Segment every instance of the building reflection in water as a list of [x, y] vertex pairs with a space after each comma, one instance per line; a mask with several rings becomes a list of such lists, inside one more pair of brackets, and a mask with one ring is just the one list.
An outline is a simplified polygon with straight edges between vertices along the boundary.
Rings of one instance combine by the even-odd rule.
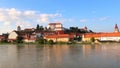
[[[26, 46], [22, 46], [18, 47], [18, 53], [19, 67], [24, 68], [32, 68], [38, 65], [40, 65], [42, 67], [50, 67], [51, 65], [51, 68], [54, 67], [61, 67], [62, 63], [64, 59], [62, 58], [66, 56], [69, 50], [69, 47], [67, 45], [63, 45], [59, 46], [58, 45], [50, 46], [44, 46], [40, 47], [33, 45], [34, 46], [30, 45], [24, 45]], [[27, 65], [24, 65], [25, 64]]]
[[65, 45], [63, 46], [57, 46], [53, 45], [55, 46], [47, 46], [43, 47], [43, 57], [42, 61], [43, 67], [50, 67], [51, 65], [51, 68], [54, 67], [61, 67], [62, 61], [63, 63], [63, 58], [69, 50], [69, 47]]
[[99, 53], [101, 50], [101, 46], [99, 45], [85, 45], [81, 46], [83, 47], [83, 56], [86, 57], [87, 57], [93, 53]]
[[119, 44], [113, 44], [109, 45], [111, 44], [97, 45], [62, 45], [44, 46], [31, 45], [33, 44], [29, 45], [6, 45], [0, 46], [0, 68], [89, 68], [109, 68], [109, 65], [113, 65], [111, 66], [118, 68], [120, 63], [120, 48]]

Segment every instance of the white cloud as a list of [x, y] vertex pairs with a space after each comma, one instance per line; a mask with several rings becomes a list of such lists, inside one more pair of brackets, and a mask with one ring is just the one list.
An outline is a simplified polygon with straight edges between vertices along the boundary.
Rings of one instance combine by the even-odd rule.
[[[56, 14], [40, 14], [37, 20], [38, 23], [49, 23], [53, 18], [54, 20], [53, 21], [57, 18], [58, 18], [62, 17], [62, 14], [54, 13]], [[59, 19], [59, 20], [60, 20], [61, 19]], [[57, 19], [57, 20], [58, 20], [58, 19]]]
[[28, 10], [30, 11], [25, 11], [24, 14], [27, 15], [35, 15], [36, 11], [34, 11]]
[[5, 27], [6, 26], [9, 26], [11, 24], [9, 23], [11, 22], [8, 21], [4, 22]]
[[33, 27], [33, 25], [35, 25], [39, 23], [40, 25], [40, 23], [44, 24], [45, 23], [54, 22], [55, 20], [58, 21], [63, 22], [63, 20], [65, 20], [62, 16], [62, 14], [60, 13], [56, 13], [50, 14], [37, 12], [37, 11], [30, 10], [26, 10], [22, 11], [24, 10], [19, 10], [15, 8], [10, 8], [6, 9], [4, 8], [0, 8], [0, 25], [5, 25], [1, 27], [7, 26], [11, 26], [11, 27], [20, 25], [21, 26], [24, 28], [29, 27]]
[[[27, 20], [27, 23], [29, 21], [30, 23], [34, 23], [33, 22], [37, 24], [38, 23], [47, 23], [51, 20], [59, 17], [62, 17], [62, 14], [58, 13], [50, 14], [40, 13], [36, 13], [38, 12], [30, 10], [22, 11], [18, 10], [14, 8], [7, 9], [1, 8], [0, 9], [0, 21], [4, 23], [5, 25], [7, 20], [7, 22], [10, 22], [12, 23], [16, 23], [20, 22], [18, 23], [25, 22], [21, 24], [25, 24]], [[19, 23], [18, 25], [20, 25]]]

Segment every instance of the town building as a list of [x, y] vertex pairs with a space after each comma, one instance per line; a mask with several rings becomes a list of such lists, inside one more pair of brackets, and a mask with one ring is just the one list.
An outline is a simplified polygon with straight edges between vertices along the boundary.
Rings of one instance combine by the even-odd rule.
[[8, 42], [13, 42], [17, 40], [18, 34], [16, 31], [12, 31], [9, 35], [8, 38]]
[[85, 26], [84, 28], [80, 28], [81, 31], [87, 31], [89, 29]]
[[58, 34], [54, 35], [44, 36], [44, 39], [48, 40], [46, 41], [53, 40], [55, 42], [68, 42], [73, 39], [74, 39], [74, 35], [66, 34]]
[[2, 33], [4, 34], [0, 35], [0, 42], [7, 42], [8, 38], [8, 35], [10, 34], [6, 33]]
[[35, 32], [33, 28], [29, 29], [31, 28], [22, 30], [18, 29], [21, 27], [19, 25], [17, 28], [17, 31], [15, 30], [11, 32], [8, 36], [8, 42], [15, 42], [16, 41], [18, 37], [22, 37], [24, 42], [35, 42], [36, 38], [36, 36]]
[[[45, 39], [49, 41], [49, 40], [53, 40], [55, 42], [69, 42], [70, 40], [74, 40], [79, 41], [77, 40], [81, 41], [82, 34], [87, 32], [87, 30], [88, 30], [86, 26], [84, 28], [78, 29], [78, 27], [71, 27], [70, 31], [68, 28], [68, 32], [66, 29], [66, 32], [63, 28], [63, 25], [60, 23], [49, 23], [47, 27], [46, 26], [44, 30], [40, 30], [36, 28], [37, 29], [33, 28], [26, 28], [23, 30], [22, 31], [20, 26], [17, 27], [17, 30], [15, 30], [10, 33], [9, 32], [8, 38], [8, 42], [13, 42], [17, 40], [19, 38], [17, 37], [22, 37], [23, 38], [22, 41], [25, 42], [34, 42], [38, 40], [39, 39]], [[78, 31], [79, 32], [74, 32], [74, 31]]]
[[58, 31], [63, 30], [63, 25], [60, 23], [49, 23], [47, 27], [49, 29], [52, 31]]
[[3, 37], [4, 38], [1, 34], [0, 36], [0, 42], [3, 41]]
[[117, 24], [115, 24], [114, 31], [115, 32], [106, 32], [92, 33], [86, 33], [82, 35], [82, 41], [90, 41], [91, 38], [94, 38], [95, 40], [104, 41], [120, 41], [120, 34]]

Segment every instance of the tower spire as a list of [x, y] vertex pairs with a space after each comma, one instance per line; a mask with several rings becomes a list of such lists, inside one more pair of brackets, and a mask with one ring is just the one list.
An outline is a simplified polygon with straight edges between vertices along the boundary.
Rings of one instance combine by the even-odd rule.
[[115, 32], [119, 32], [119, 28], [118, 28], [117, 24], [115, 24], [114, 31]]
[[17, 28], [17, 31], [21, 31], [21, 27], [19, 25]]

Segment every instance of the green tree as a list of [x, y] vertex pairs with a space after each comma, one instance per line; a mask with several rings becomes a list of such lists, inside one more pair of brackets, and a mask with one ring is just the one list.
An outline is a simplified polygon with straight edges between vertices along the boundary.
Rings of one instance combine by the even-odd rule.
[[36, 28], [38, 31], [40, 27], [39, 24], [37, 24]]
[[43, 26], [40, 26], [39, 28], [41, 31], [44, 30]]
[[48, 41], [46, 39], [43, 39], [45, 45]]
[[50, 45], [54, 44], [54, 41], [53, 40], [49, 40], [48, 43], [48, 44], [52, 44]]
[[39, 38], [37, 41], [39, 44], [44, 44], [44, 39]]
[[23, 43], [23, 37], [19, 36], [17, 38], [17, 43]]
[[90, 39], [91, 42], [94, 42], [95, 40], [94, 36], [93, 38], [92, 36]]

